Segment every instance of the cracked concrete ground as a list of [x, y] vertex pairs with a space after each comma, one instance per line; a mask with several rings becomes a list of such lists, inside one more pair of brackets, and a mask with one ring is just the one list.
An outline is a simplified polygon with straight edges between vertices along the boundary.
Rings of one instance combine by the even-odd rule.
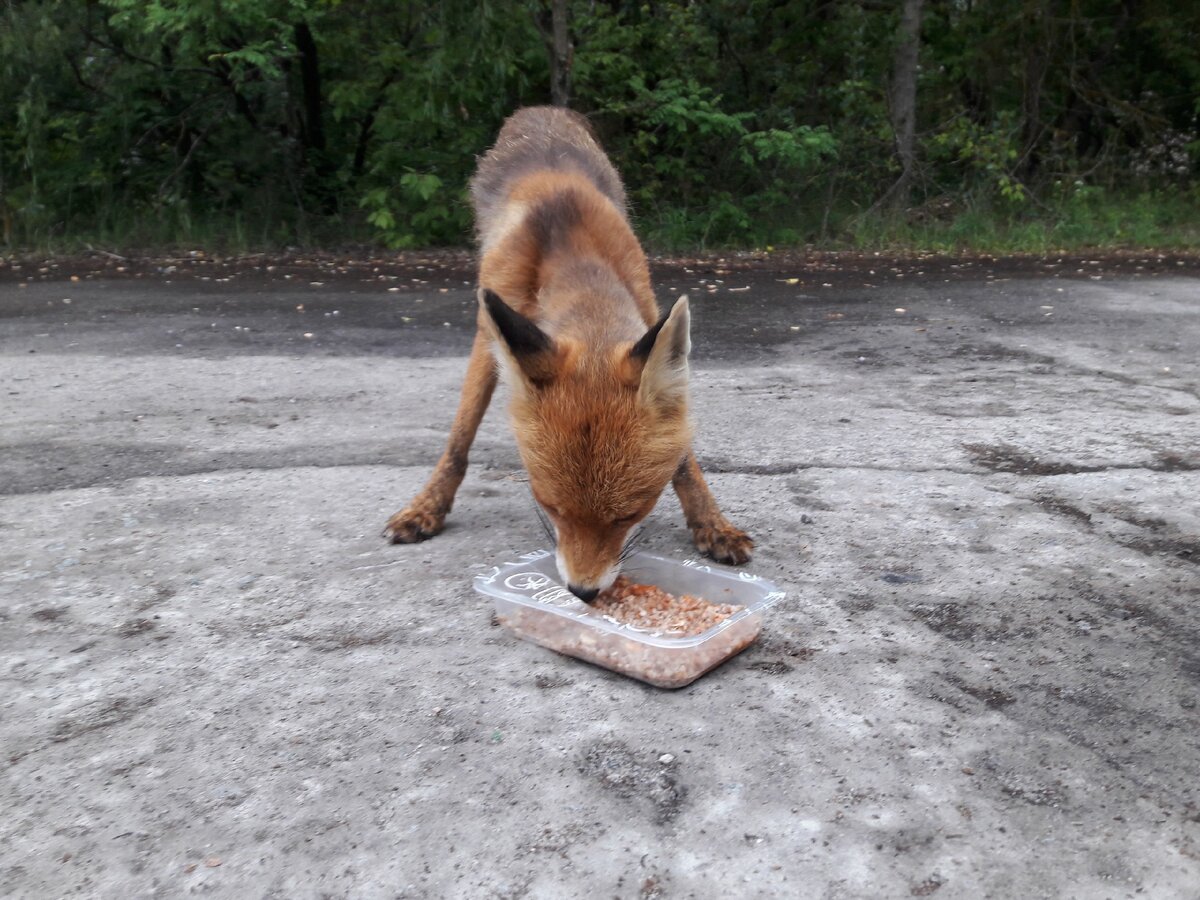
[[[488, 414], [447, 532], [422, 546], [385, 546], [378, 530], [424, 481], [449, 427], [469, 341], [473, 298], [462, 278], [420, 272], [399, 292], [369, 282], [96, 280], [0, 284], [0, 767], [0, 895], [16, 897], [799, 897], [1192, 898], [1200, 896], [1200, 286], [1196, 278], [950, 281], [930, 278], [861, 287], [786, 283], [793, 272], [710, 275], [676, 268], [659, 273], [663, 295], [692, 292], [698, 452], [729, 515], [759, 539], [752, 568], [789, 591], [757, 645], [687, 689], [663, 692], [518, 641], [497, 626], [471, 575], [542, 543], [503, 414]], [[647, 549], [680, 559], [692, 555], [673, 497], [663, 500], [648, 525]]]

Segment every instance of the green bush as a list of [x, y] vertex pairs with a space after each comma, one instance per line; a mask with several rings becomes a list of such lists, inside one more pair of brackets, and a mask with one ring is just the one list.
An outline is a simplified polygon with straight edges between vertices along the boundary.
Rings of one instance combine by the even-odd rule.
[[[802, 244], [1040, 249], [1064, 246], [1196, 246], [1200, 175], [1200, 9], [1151, 0], [1114, 11], [1102, 0], [1082, 0], [1067, 7], [1003, 0], [973, 4], [926, 4], [917, 90], [917, 159], [907, 203], [880, 204], [899, 175], [887, 94], [898, 23], [898, 4], [839, 4], [813, 0], [728, 0], [594, 3], [572, 0], [573, 106], [589, 115], [626, 182], [640, 229], [661, 249]], [[186, 243], [231, 249], [370, 241], [395, 248], [467, 243], [472, 229], [465, 188], [476, 161], [513, 108], [548, 100], [549, 68], [544, 31], [550, 0], [497, 3], [318, 0], [94, 0], [25, 0], [0, 5], [0, 240], [8, 247], [66, 248], [90, 242], [148, 246]]]

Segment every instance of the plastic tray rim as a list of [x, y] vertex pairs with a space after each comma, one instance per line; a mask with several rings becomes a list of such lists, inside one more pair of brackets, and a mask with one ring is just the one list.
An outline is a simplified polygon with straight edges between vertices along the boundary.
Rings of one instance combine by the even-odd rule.
[[[664, 649], [686, 649], [696, 647], [751, 616], [758, 615], [785, 599], [787, 595], [771, 581], [744, 571], [732, 570], [707, 562], [693, 559], [681, 561], [643, 552], [634, 553], [629, 562], [634, 569], [639, 558], [657, 563], [699, 570], [718, 579], [754, 585], [762, 591], [762, 596], [744, 605], [743, 609], [708, 630], [694, 636], [675, 636], [616, 622], [612, 619], [591, 614], [586, 605], [572, 594], [554, 577], [544, 573], [522, 571], [552, 555], [550, 550], [536, 550], [522, 555], [517, 559], [496, 566], [472, 578], [475, 590], [494, 599], [503, 599], [521, 606], [578, 621], [580, 625]], [[528, 576], [509, 585], [516, 576]]]

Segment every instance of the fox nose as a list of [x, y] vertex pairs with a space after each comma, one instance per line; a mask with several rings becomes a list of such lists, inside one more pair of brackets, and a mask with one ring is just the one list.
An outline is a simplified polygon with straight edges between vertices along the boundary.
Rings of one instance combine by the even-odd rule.
[[599, 588], [583, 588], [573, 584], [569, 584], [568, 587], [573, 594], [586, 603], [589, 603], [596, 598], [600, 591]]

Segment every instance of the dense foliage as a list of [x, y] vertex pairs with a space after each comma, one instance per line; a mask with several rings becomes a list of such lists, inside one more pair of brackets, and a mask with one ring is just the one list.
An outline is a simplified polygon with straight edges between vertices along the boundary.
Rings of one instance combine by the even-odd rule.
[[[926, 242], [971, 243], [973, 232], [1003, 233], [1013, 246], [1195, 241], [1200, 184], [1200, 5], [1149, 0], [925, 0], [920, 25], [914, 170], [898, 204], [889, 193], [900, 174], [891, 102], [902, 0], [723, 0], [676, 2], [570, 1], [571, 105], [590, 116], [627, 181], [640, 225], [662, 245], [871, 242], [903, 236]], [[471, 230], [464, 189], [475, 161], [512, 108], [550, 100], [549, 2], [471, 3], [458, 0], [9, 0], [0, 7], [0, 208], [3, 244], [26, 246], [89, 240], [142, 245], [194, 239], [238, 247], [373, 239], [394, 247], [466, 242]]]

